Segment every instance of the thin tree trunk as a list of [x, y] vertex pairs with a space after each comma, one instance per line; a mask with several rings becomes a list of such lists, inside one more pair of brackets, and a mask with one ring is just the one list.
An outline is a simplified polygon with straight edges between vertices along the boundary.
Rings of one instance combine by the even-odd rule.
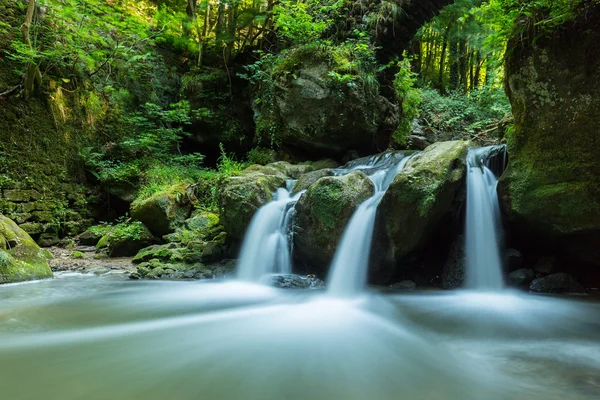
[[467, 76], [468, 66], [467, 44], [465, 39], [461, 39], [459, 42], [459, 53], [460, 61], [459, 65], [460, 77], [460, 86], [462, 90], [466, 92], [468, 88]]
[[453, 20], [448, 25], [445, 31], [444, 35], [442, 39], [442, 45], [440, 61], [438, 81], [440, 92], [443, 93], [445, 92], [444, 82], [445, 64], [447, 45], [449, 34], [451, 29], [453, 25]]
[[469, 60], [469, 90], [473, 90], [474, 88], [474, 64], [475, 52], [473, 49], [470, 53]]
[[455, 91], [458, 87], [459, 79], [458, 72], [459, 66], [458, 68], [459, 61], [458, 44], [456, 40], [452, 40], [450, 43], [450, 88]]
[[204, 4], [205, 6], [205, 11], [203, 27], [202, 33], [200, 37], [199, 44], [199, 51], [197, 63], [197, 66], [200, 67], [203, 65], [203, 59], [205, 44], [206, 39], [208, 35], [210, 23], [210, 0], [205, 0]]
[[482, 63], [481, 55], [479, 51], [477, 51], [476, 62], [475, 74], [474, 75], [473, 88], [476, 89], [479, 87], [480, 79], [480, 75], [481, 71]]
[[226, 50], [225, 61], [228, 65], [232, 57], [233, 49], [235, 41], [236, 31], [236, 20], [235, 16], [237, 7], [233, 4], [232, 4], [234, 0], [230, 0], [231, 2], [228, 7], [227, 20], [227, 43]]
[[[42, 77], [39, 67], [34, 62], [28, 66], [24, 80], [25, 96], [28, 97], [32, 93], [35, 88], [35, 85], [41, 85]], [[21, 26], [21, 30], [24, 43], [29, 46], [30, 49], [33, 49], [30, 39], [29, 31], [32, 23], [36, 7], [36, 0], [29, 0], [24, 24]]]

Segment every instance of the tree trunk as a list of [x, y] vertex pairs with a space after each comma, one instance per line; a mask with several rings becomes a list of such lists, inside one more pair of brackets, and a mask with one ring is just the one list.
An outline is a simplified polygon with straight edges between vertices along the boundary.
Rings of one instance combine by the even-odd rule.
[[412, 59], [411, 66], [413, 72], [419, 74], [421, 71], [422, 58], [421, 49], [421, 41], [418, 39], [414, 39], [412, 43], [411, 44], [411, 53], [413, 57]]
[[234, 5], [232, 0], [228, 7], [227, 20], [227, 43], [225, 55], [225, 62], [228, 64], [230, 61], [233, 53], [233, 49], [235, 41], [236, 31], [236, 10], [237, 8], [235, 4]]
[[460, 75], [460, 86], [462, 90], [466, 92], [468, 89], [467, 73], [468, 69], [467, 43], [465, 39], [461, 39], [459, 42], [459, 53], [460, 61], [459, 65]]
[[225, 5], [224, 0], [219, 0], [218, 13], [216, 27], [216, 35], [217, 43], [221, 43], [223, 39], [223, 35], [225, 30]]
[[473, 90], [474, 88], [474, 66], [475, 52], [473, 49], [470, 53], [469, 60], [469, 90]]
[[201, 35], [199, 39], [199, 51], [197, 63], [197, 66], [200, 67], [203, 65], [203, 58], [205, 43], [207, 37], [209, 32], [210, 22], [210, 0], [205, 0], [204, 3], [205, 10], [203, 27]]
[[473, 83], [473, 88], [476, 89], [479, 87], [481, 69], [482, 65], [482, 61], [480, 52], [478, 51], [477, 50], [476, 61], [476, 65]]
[[[24, 79], [25, 96], [28, 97], [34, 91], [36, 84], [41, 86], [42, 76], [39, 68], [34, 62], [28, 66]], [[30, 39], [29, 31], [32, 23], [36, 7], [36, 0], [29, 0], [24, 24], [21, 26], [21, 30], [24, 43], [31, 49], [33, 48]]]
[[457, 41], [453, 40], [450, 43], [450, 88], [455, 91], [458, 87], [459, 80], [458, 71], [459, 60], [458, 45]]

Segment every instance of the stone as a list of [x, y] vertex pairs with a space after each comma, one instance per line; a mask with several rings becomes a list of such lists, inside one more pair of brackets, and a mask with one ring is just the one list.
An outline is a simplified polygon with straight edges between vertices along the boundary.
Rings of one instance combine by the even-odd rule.
[[55, 214], [49, 211], [33, 211], [31, 214], [31, 220], [35, 222], [53, 222], [55, 219]]
[[57, 245], [60, 241], [60, 239], [57, 233], [49, 232], [50, 233], [45, 233], [41, 234], [37, 240], [38, 245], [42, 247], [48, 247]]
[[103, 235], [106, 231], [99, 229], [88, 229], [79, 235], [78, 239], [81, 244], [85, 245], [96, 246]]
[[327, 53], [315, 46], [307, 45], [290, 49], [280, 55], [279, 64], [270, 71], [271, 79], [259, 87], [254, 96], [271, 101], [252, 102], [255, 111], [256, 135], [264, 140], [276, 135], [280, 143], [292, 154], [319, 154], [340, 159], [348, 150], [357, 149], [367, 153], [374, 153], [379, 149], [387, 147], [391, 136], [399, 121], [399, 107], [386, 99], [375, 91], [366, 91], [363, 85], [349, 85], [331, 78], [331, 73], [339, 57]]
[[84, 256], [83, 252], [79, 251], [75, 251], [70, 254], [71, 259], [72, 258], [77, 259], [83, 259], [84, 257]]
[[408, 149], [419, 150], [423, 150], [430, 145], [430, 144], [425, 137], [416, 135], [408, 135], [406, 140], [407, 146]]
[[508, 276], [508, 281], [510, 285], [517, 287], [528, 287], [535, 278], [536, 276], [535, 271], [531, 269], [517, 269], [517, 270], [510, 272]]
[[145, 224], [152, 233], [160, 237], [174, 231], [177, 227], [182, 226], [185, 220], [190, 216], [191, 208], [191, 204], [186, 200], [185, 191], [185, 186], [180, 186], [167, 193], [159, 193], [147, 199], [134, 201], [131, 205], [131, 216], [135, 219]]
[[510, 100], [514, 117], [514, 129], [508, 133], [507, 140], [510, 162], [499, 183], [501, 202], [510, 223], [511, 241], [522, 247], [564, 255], [573, 260], [572, 265], [590, 264], [588, 274], [596, 274], [600, 265], [600, 133], [600, 84], [600, 52], [597, 47], [600, 40], [600, 3], [592, 2], [578, 17], [539, 35], [518, 33], [509, 41], [506, 62], [506, 90]]
[[560, 262], [556, 256], [546, 256], [538, 259], [535, 265], [535, 271], [540, 273], [549, 274], [554, 273], [560, 271], [561, 267]]
[[391, 285], [389, 287], [396, 290], [409, 291], [415, 290], [417, 286], [416, 283], [410, 280], [405, 280], [398, 282]]
[[375, 252], [376, 262], [372, 262], [371, 274], [375, 282], [387, 283], [404, 257], [423, 248], [436, 230], [445, 228], [440, 225], [444, 219], [454, 213], [453, 206], [460, 205], [456, 201], [459, 190], [465, 186], [466, 158], [469, 143], [465, 141], [436, 142], [420, 154], [413, 157], [408, 161], [404, 169], [398, 173], [385, 194], [378, 208], [374, 235], [376, 244], [381, 247]]
[[292, 190], [292, 194], [295, 194], [301, 191], [306, 190], [319, 179], [323, 177], [332, 176], [336, 175], [334, 169], [326, 168], [328, 169], [323, 169], [306, 173], [300, 176], [297, 181]]
[[329, 265], [349, 219], [360, 204], [374, 194], [375, 189], [373, 184], [363, 172], [354, 171], [346, 175], [334, 177], [324, 177], [318, 180], [301, 196], [296, 205], [296, 213], [294, 229], [294, 249], [297, 257], [303, 262], [324, 273]]
[[21, 229], [22, 229], [30, 235], [39, 234], [45, 231], [45, 226], [41, 223], [27, 222], [25, 223], [20, 225]]
[[530, 286], [530, 290], [534, 292], [547, 293], [585, 293], [585, 288], [574, 279], [571, 275], [564, 273], [557, 273], [533, 280]]
[[36, 191], [32, 190], [13, 189], [9, 190], [4, 190], [3, 193], [5, 199], [12, 202], [28, 202], [31, 200], [36, 200], [40, 198], [40, 194]]
[[22, 224], [30, 220], [32, 216], [32, 214], [28, 213], [17, 213], [13, 214], [9, 214], [10, 218], [16, 222], [18, 224]]
[[51, 278], [53, 275], [48, 263], [46, 255], [26, 232], [22, 229], [13, 221], [0, 214], [0, 283], [10, 283], [38, 279]]
[[463, 235], [459, 235], [453, 243], [442, 271], [442, 287], [445, 289], [455, 289], [463, 286], [465, 278], [466, 265], [465, 244], [465, 239]]
[[226, 232], [232, 237], [236, 239], [242, 239], [245, 232], [253, 216], [258, 209], [273, 198], [273, 194], [279, 187], [284, 187], [287, 176], [280, 171], [274, 168], [265, 166], [254, 165], [243, 171], [241, 175], [227, 178], [223, 182], [220, 198], [222, 212], [221, 215], [221, 222]]
[[320, 289], [325, 287], [325, 283], [321, 280], [313, 276], [302, 276], [291, 274], [274, 274], [263, 277], [260, 282], [271, 287], [286, 289]]

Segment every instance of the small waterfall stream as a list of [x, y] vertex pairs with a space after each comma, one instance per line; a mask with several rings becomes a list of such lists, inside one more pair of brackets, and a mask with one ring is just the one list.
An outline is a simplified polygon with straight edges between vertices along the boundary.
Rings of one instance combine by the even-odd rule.
[[360, 292], [366, 283], [371, 244], [377, 208], [388, 188], [396, 175], [406, 164], [412, 156], [402, 158], [399, 162], [376, 171], [368, 176], [375, 185], [375, 193], [357, 208], [350, 220], [335, 253], [329, 275], [328, 284], [328, 293], [333, 296], [342, 297], [352, 296]]
[[291, 251], [290, 240], [292, 219], [295, 211], [294, 206], [302, 192], [290, 197], [290, 191], [296, 181], [288, 181], [285, 189], [281, 188], [277, 190], [272, 201], [266, 204], [259, 209], [252, 220], [245, 236], [240, 254], [239, 265], [237, 271], [237, 278], [246, 281], [259, 281], [264, 274], [275, 273], [287, 274], [291, 273]]
[[[465, 249], [466, 259], [466, 288], [492, 291], [502, 289], [504, 285], [503, 279], [501, 250], [502, 227], [498, 197], [496, 192], [498, 180], [496, 174], [500, 175], [504, 170], [506, 162], [505, 146], [491, 146], [475, 149], [470, 149], [467, 158], [467, 196]], [[502, 157], [501, 162], [497, 163], [500, 156]]]

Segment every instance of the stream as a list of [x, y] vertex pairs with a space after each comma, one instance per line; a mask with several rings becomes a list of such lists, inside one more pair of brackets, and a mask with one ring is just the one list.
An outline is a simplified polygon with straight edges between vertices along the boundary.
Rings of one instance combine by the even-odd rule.
[[583, 400], [600, 398], [600, 303], [589, 297], [538, 296], [508, 291], [491, 293], [470, 291], [395, 293], [368, 290], [351, 299], [331, 298], [322, 291], [282, 290], [237, 281], [205, 282], [131, 281], [121, 274], [91, 275], [58, 272], [53, 280], [5, 285], [0, 292], [0, 391], [3, 399], [84, 399], [173, 400], [196, 399], [294, 399], [537, 400]]

